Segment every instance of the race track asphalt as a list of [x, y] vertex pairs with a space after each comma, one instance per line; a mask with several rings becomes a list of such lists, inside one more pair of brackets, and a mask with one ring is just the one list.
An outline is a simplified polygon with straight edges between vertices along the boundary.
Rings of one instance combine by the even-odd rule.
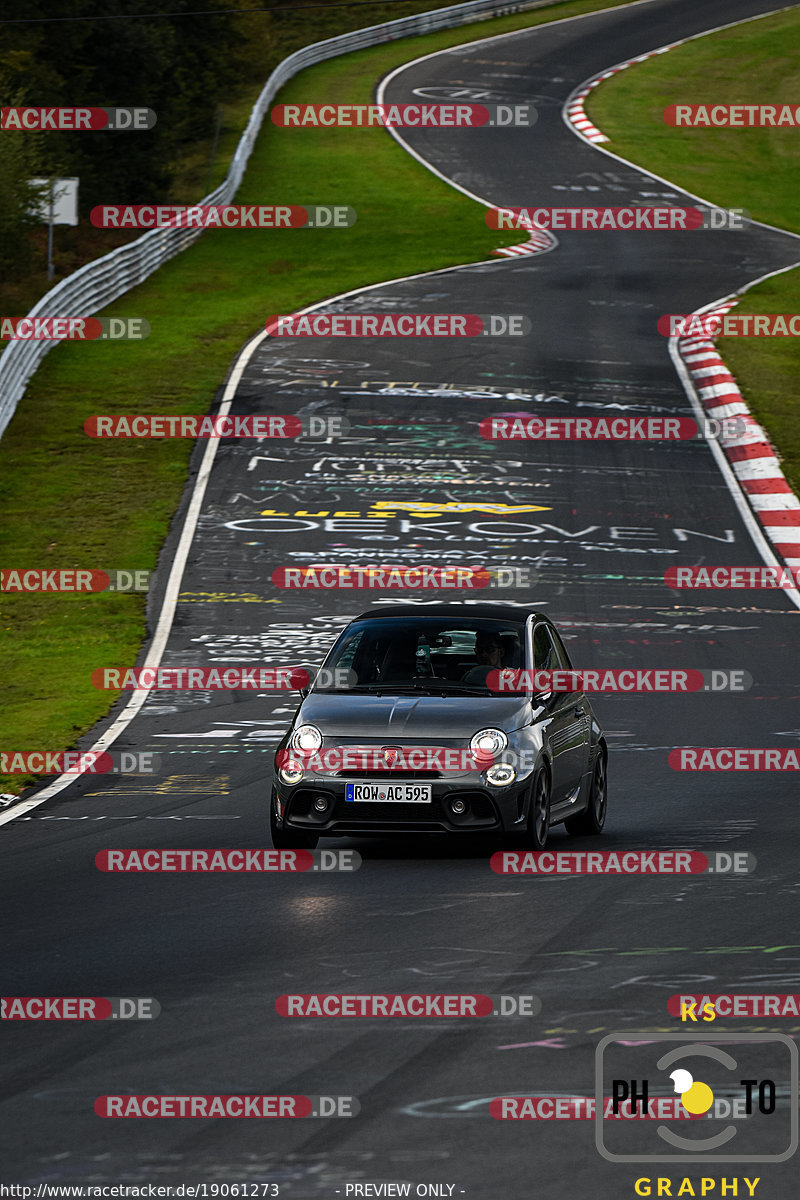
[[[455, 1185], [454, 1197], [627, 1197], [637, 1176], [761, 1176], [759, 1196], [787, 1196], [794, 1164], [616, 1164], [598, 1156], [591, 1122], [497, 1122], [488, 1113], [491, 1097], [531, 1093], [593, 1096], [596, 1043], [616, 1029], [645, 1044], [681, 1027], [665, 1008], [673, 992], [799, 991], [795, 850], [797, 784], [790, 774], [676, 774], [666, 762], [672, 746], [796, 746], [798, 611], [782, 592], [671, 592], [662, 581], [667, 566], [763, 562], [707, 443], [489, 443], [476, 425], [489, 413], [693, 415], [655, 321], [661, 313], [690, 311], [800, 258], [798, 239], [752, 225], [739, 232], [562, 233], [551, 253], [469, 266], [376, 288], [332, 306], [345, 311], [527, 313], [533, 333], [517, 340], [262, 340], [248, 362], [232, 411], [346, 416], [351, 433], [340, 441], [222, 442], [210, 477], [163, 663], [167, 666], [315, 662], [355, 613], [394, 601], [390, 595], [280, 592], [270, 580], [276, 566], [312, 562], [397, 562], [527, 566], [533, 585], [491, 598], [546, 609], [562, 630], [578, 666], [740, 668], [754, 676], [746, 695], [598, 696], [594, 706], [609, 735], [611, 795], [603, 849], [690, 849], [752, 852], [757, 869], [739, 877], [511, 878], [490, 871], [487, 844], [411, 839], [341, 842], [364, 856], [359, 872], [339, 875], [104, 875], [93, 858], [107, 847], [265, 847], [271, 750], [295, 707], [293, 698], [218, 692], [153, 694], [115, 746], [160, 753], [159, 776], [82, 781], [2, 827], [0, 909], [6, 917], [4, 995], [156, 996], [163, 1010], [157, 1021], [120, 1024], [5, 1023], [0, 1139], [4, 1180], [28, 1183], [278, 1182], [285, 1198], [344, 1196], [346, 1184], [386, 1181]], [[387, 99], [444, 98], [463, 88], [538, 105], [535, 128], [403, 134], [437, 170], [494, 205], [689, 203], [677, 189], [608, 159], [565, 128], [560, 107], [574, 87], [600, 69], [678, 38], [771, 9], [752, 0], [660, 0], [448, 51], [410, 66], [390, 81]], [[281, 992], [534, 992], [541, 1015], [478, 1020], [284, 1020], [273, 1009]], [[131, 1093], [273, 1093], [357, 1095], [359, 1117], [318, 1121], [112, 1121], [94, 1115], [96, 1096]], [[751, 1154], [776, 1148], [787, 1127], [789, 1089], [780, 1086], [777, 1112], [741, 1133]], [[666, 1096], [671, 1088], [646, 1044], [625, 1050], [619, 1070]], [[737, 1046], [746, 1077], [780, 1076], [786, 1047]], [[191, 492], [191, 480], [160, 562], [151, 626]], [[714, 1030], [800, 1031], [800, 1021], [716, 1021]], [[652, 1152], [652, 1124], [611, 1136]], [[495, 503], [542, 508], [501, 515], [480, 508]], [[553, 849], [590, 848], [555, 829]], [[419, 502], [446, 506], [433, 516], [414, 515]]]

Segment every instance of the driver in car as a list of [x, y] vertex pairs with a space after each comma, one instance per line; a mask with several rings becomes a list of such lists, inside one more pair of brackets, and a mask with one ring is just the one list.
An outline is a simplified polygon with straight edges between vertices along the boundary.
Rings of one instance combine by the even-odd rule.
[[477, 631], [475, 639], [475, 654], [477, 661], [477, 665], [471, 668], [464, 676], [462, 682], [477, 686], [486, 686], [488, 676], [491, 671], [500, 669], [502, 664], [503, 644], [498, 634], [484, 631]]

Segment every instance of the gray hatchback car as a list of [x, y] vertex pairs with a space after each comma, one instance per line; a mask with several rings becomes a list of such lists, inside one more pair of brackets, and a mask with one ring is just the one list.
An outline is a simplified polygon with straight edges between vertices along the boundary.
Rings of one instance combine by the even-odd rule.
[[544, 848], [550, 827], [563, 822], [570, 834], [600, 834], [605, 821], [607, 802], [607, 747], [604, 734], [584, 692], [534, 691], [534, 672], [573, 669], [557, 629], [543, 612], [497, 605], [398, 605], [357, 616], [336, 640], [277, 749], [270, 807], [270, 831], [275, 848], [315, 848], [319, 838], [406, 833], [497, 833], [533, 849]]

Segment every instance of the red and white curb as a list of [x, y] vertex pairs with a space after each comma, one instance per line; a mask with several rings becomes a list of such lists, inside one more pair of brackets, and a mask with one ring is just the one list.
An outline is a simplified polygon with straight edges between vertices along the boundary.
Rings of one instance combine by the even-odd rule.
[[[584, 104], [587, 96], [602, 83], [631, 66], [668, 51], [681, 43], [675, 42], [646, 53], [614, 66], [581, 85], [579, 89], [569, 97], [564, 108], [564, 116], [570, 126], [585, 140], [592, 144], [607, 142], [611, 140], [589, 120], [585, 113]], [[510, 247], [494, 250], [494, 254], [506, 257], [535, 254], [553, 248], [555, 239], [546, 241], [547, 232], [530, 222], [519, 222], [531, 232], [529, 242]]]
[[[788, 567], [800, 567], [800, 502], [781, 471], [777, 454], [762, 428], [751, 415], [733, 377], [710, 338], [684, 337], [677, 340], [678, 352], [689, 374], [700, 402], [708, 417], [719, 420], [736, 416], [745, 426], [744, 433], [731, 438], [721, 437], [720, 443], [738, 483], [775, 553], [781, 556]], [[703, 313], [703, 317], [723, 315], [739, 302], [733, 299]]]
[[[595, 144], [611, 140], [589, 121], [584, 110], [584, 102], [591, 91], [601, 83], [633, 65], [644, 61], [701, 38], [758, 20], [765, 16], [788, 11], [793, 5], [787, 4], [773, 10], [769, 13], [761, 13], [707, 29], [658, 47], [653, 50], [617, 64], [583, 83], [569, 96], [562, 111], [563, 119], [578, 135], [588, 142]], [[659, 176], [652, 177], [660, 180]]]
[[[687, 337], [676, 339], [676, 349], [702, 408], [710, 418], [738, 417], [745, 427], [744, 434], [733, 438], [720, 437], [720, 446], [743, 496], [773, 551], [792, 567], [800, 566], [800, 502], [781, 471], [777, 454], [763, 429], [751, 415], [734, 379], [717, 350], [713, 340], [708, 338]], [[564, 120], [577, 136], [591, 145], [611, 140], [586, 117], [584, 103], [592, 90], [621, 71], [701, 37], [740, 24], [734, 22], [661, 46], [649, 52], [614, 65], [582, 84], [567, 99], [562, 114]], [[735, 299], [718, 304], [712, 309], [699, 311], [697, 315], [724, 314], [739, 301]], [[619, 162], [634, 165], [607, 150], [602, 151]], [[652, 175], [654, 179], [667, 183], [660, 176]]]
[[494, 250], [493, 254], [505, 257], [513, 257], [529, 255], [546, 252], [554, 248], [558, 245], [557, 239], [547, 230], [538, 226], [534, 222], [527, 218], [520, 217], [518, 224], [529, 232], [529, 242]]
[[590, 121], [585, 112], [584, 105], [587, 97], [594, 88], [631, 66], [668, 51], [683, 43], [675, 42], [661, 47], [616, 65], [581, 85], [580, 90], [572, 94], [565, 105], [564, 114], [567, 121], [583, 139], [593, 144], [606, 142], [611, 140]]

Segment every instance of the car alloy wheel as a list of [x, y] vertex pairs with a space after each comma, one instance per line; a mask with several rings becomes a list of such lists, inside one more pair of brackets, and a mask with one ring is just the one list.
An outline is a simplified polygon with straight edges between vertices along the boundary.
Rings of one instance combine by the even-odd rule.
[[546, 845], [549, 831], [550, 813], [550, 778], [547, 769], [543, 767], [538, 772], [533, 784], [530, 811], [528, 821], [528, 846], [535, 850], [542, 850]]
[[595, 764], [590, 805], [590, 809], [594, 818], [594, 823], [597, 832], [601, 831], [605, 823], [607, 804], [607, 788], [606, 765], [602, 753], [600, 753]]
[[607, 810], [607, 774], [606, 761], [602, 750], [598, 750], [593, 773], [588, 806], [583, 813], [566, 821], [566, 830], [571, 835], [596, 835], [602, 832], [605, 823]]

